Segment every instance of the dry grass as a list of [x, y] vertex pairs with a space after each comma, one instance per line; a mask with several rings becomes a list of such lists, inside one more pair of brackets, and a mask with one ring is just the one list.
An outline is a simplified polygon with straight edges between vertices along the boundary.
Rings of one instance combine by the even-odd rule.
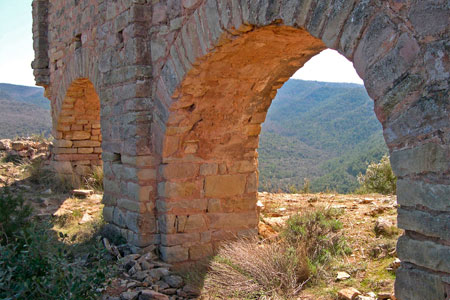
[[336, 218], [341, 215], [342, 211], [330, 208], [318, 208], [299, 214], [295, 214], [288, 219], [281, 235], [274, 240], [243, 239], [223, 245], [218, 254], [211, 262], [209, 271], [206, 276], [204, 289], [211, 298], [226, 299], [292, 299], [298, 296], [305, 284], [322, 276], [322, 271], [335, 257], [348, 254], [350, 250], [340, 232], [342, 225]]
[[225, 299], [235, 298], [240, 299], [288, 299], [299, 292], [309, 277], [309, 271], [307, 259], [304, 248], [294, 248], [282, 241], [274, 242], [261, 242], [256, 239], [248, 239], [237, 241], [224, 245], [211, 263], [210, 268], [205, 281], [205, 289], [209, 294], [216, 298]]

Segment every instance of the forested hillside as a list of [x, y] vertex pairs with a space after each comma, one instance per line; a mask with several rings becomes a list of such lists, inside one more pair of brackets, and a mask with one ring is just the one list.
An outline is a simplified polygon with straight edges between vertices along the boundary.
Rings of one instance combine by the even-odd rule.
[[[260, 190], [289, 192], [302, 189], [306, 177], [310, 182], [311, 191], [335, 190], [342, 193], [351, 192], [358, 186], [356, 176], [365, 171], [368, 162], [378, 161], [387, 150], [382, 136], [381, 127], [373, 112], [373, 103], [362, 86], [354, 84], [330, 83], [295, 80], [289, 80], [279, 91], [270, 108], [261, 134], [259, 152], [260, 182]], [[51, 129], [50, 102], [44, 97], [42, 88], [0, 84], [0, 138], [11, 138], [36, 134], [50, 135]]]
[[387, 151], [382, 135], [381, 126], [373, 113], [373, 102], [368, 96], [363, 86], [354, 84], [317, 82], [296, 80], [291, 79], [280, 89], [269, 110], [261, 135], [259, 153], [260, 183], [260, 190], [277, 191], [293, 191], [303, 189], [305, 178], [310, 181], [310, 187], [312, 191], [335, 190], [342, 193], [352, 192], [358, 186], [356, 178], [359, 172], [364, 172], [368, 162], [379, 160]]
[[0, 83], [0, 138], [9, 138], [29, 136], [33, 134], [40, 134], [49, 135], [51, 131], [50, 101], [43, 96], [44, 89], [40, 88]]

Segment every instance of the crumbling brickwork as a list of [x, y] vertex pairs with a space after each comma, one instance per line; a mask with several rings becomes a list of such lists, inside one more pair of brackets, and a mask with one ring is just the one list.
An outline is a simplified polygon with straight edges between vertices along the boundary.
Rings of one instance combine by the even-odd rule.
[[257, 183], [257, 149], [261, 125], [278, 88], [310, 58], [325, 48], [335, 49], [352, 61], [375, 105], [375, 112], [382, 125], [392, 164], [398, 178], [399, 226], [406, 231], [398, 242], [397, 251], [403, 263], [397, 274], [396, 291], [397, 299], [445, 299], [450, 294], [450, 140], [448, 87], [449, 83], [449, 32], [450, 6], [448, 1], [310, 0], [175, 0], [161, 1], [139, 0], [33, 0], [35, 60], [33, 64], [37, 84], [44, 86], [51, 103], [57, 146], [54, 151], [55, 168], [82, 173], [102, 159], [105, 177], [104, 219], [132, 244], [141, 248], [156, 246], [164, 260], [177, 263], [192, 262], [211, 255], [223, 240], [255, 234], [258, 218], [256, 211]]

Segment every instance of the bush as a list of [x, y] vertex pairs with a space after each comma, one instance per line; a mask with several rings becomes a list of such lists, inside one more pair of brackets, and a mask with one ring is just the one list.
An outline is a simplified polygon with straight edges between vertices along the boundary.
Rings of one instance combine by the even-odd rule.
[[[108, 266], [106, 250], [102, 246], [100, 240], [96, 240], [86, 253], [77, 252], [75, 247], [69, 246], [59, 240], [54, 232], [50, 229], [52, 225], [46, 222], [37, 222], [30, 220], [28, 207], [24, 206], [22, 198], [9, 194], [0, 194], [0, 201], [2, 207], [6, 207], [10, 214], [2, 214], [2, 236], [8, 236], [0, 246], [0, 299], [44, 299], [48, 300], [57, 299], [97, 299], [99, 295], [99, 288], [103, 287], [105, 281], [114, 270]], [[9, 224], [16, 224], [7, 232], [4, 228], [10, 228]], [[66, 236], [60, 234], [60, 238], [64, 240]]]
[[293, 247], [304, 247], [308, 258], [308, 262], [312, 273], [316, 273], [317, 266], [325, 263], [335, 256], [352, 253], [342, 236], [338, 231], [342, 228], [342, 223], [336, 218], [344, 212], [342, 210], [331, 208], [316, 208], [316, 209], [292, 216], [287, 220], [286, 225], [281, 233], [283, 238]]
[[9, 240], [13, 239], [15, 234], [21, 229], [26, 229], [29, 225], [29, 221], [32, 211], [31, 207], [29, 205], [25, 205], [24, 201], [22, 197], [11, 194], [8, 189], [6, 189], [0, 192], [0, 244], [3, 245], [7, 244]]
[[362, 193], [368, 193], [372, 192], [384, 194], [384, 195], [396, 193], [396, 183], [397, 179], [393, 172], [390, 164], [389, 157], [386, 155], [384, 155], [379, 163], [372, 162], [368, 167], [364, 175], [360, 174], [358, 176], [358, 180], [360, 187], [357, 192]]
[[277, 298], [277, 296], [283, 296], [288, 297], [297, 293], [301, 290], [303, 284], [309, 277], [309, 272], [308, 265], [304, 249], [300, 247], [296, 248], [290, 247], [287, 243], [283, 242], [266, 243], [260, 244], [257, 239], [243, 239], [223, 246], [216, 257], [211, 261], [210, 270], [205, 280], [206, 289], [211, 293], [225, 299], [254, 299], [266, 296]]
[[211, 263], [205, 282], [205, 288], [209, 293], [224, 299], [250, 299], [265, 298], [276, 299], [280, 298], [287, 299], [293, 299], [308, 281], [314, 276], [318, 275], [318, 268], [329, 261], [334, 256], [347, 254], [351, 252], [342, 236], [338, 232], [342, 227], [342, 223], [336, 219], [343, 211], [331, 208], [320, 208], [316, 210], [292, 216], [288, 220], [279, 238], [273, 241], [252, 239], [240, 240], [223, 245], [218, 254]]

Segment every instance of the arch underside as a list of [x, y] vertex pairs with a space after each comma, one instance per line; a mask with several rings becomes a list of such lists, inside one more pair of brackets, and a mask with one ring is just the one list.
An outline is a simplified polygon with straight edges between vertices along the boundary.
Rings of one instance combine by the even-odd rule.
[[162, 249], [170, 251], [177, 246], [179, 257], [175, 258], [166, 255], [169, 260], [196, 260], [212, 254], [222, 240], [255, 234], [258, 221], [256, 210], [258, 177], [257, 162], [257, 150], [261, 126], [276, 91], [308, 60], [327, 47], [318, 39], [313, 37], [303, 29], [273, 25], [254, 30], [220, 47], [191, 69], [174, 95], [175, 101], [170, 108], [162, 151], [161, 182], [158, 187], [159, 197], [157, 201], [158, 213], [164, 214], [164, 220], [161, 224]]

